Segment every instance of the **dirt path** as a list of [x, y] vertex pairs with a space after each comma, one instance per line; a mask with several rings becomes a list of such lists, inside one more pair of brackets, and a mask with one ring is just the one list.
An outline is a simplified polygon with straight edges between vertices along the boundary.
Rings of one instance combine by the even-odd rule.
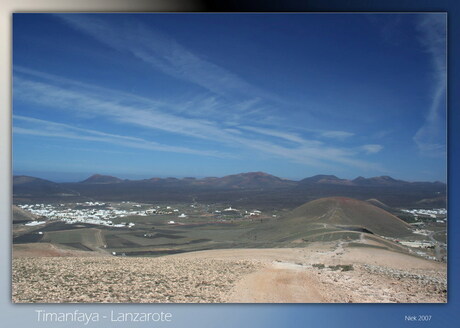
[[173, 255], [171, 257], [202, 258], [210, 258], [231, 260], [242, 259], [260, 261], [262, 265], [258, 270], [242, 277], [224, 298], [224, 302], [239, 303], [352, 303], [396, 302], [409, 303], [428, 302], [446, 302], [446, 268], [445, 264], [381, 249], [363, 247], [353, 248], [348, 247], [346, 242], [331, 242], [305, 248], [285, 249], [250, 249], [206, 251]]
[[441, 260], [442, 256], [441, 255], [441, 251], [440, 244], [434, 237], [435, 232], [430, 232], [428, 236], [434, 245], [435, 249], [435, 255], [436, 259]]
[[233, 289], [227, 301], [233, 303], [314, 303], [325, 302], [324, 298], [321, 294], [315, 287], [319, 281], [304, 271], [299, 269], [294, 265], [287, 263], [276, 263], [269, 267], [248, 275], [239, 282]]
[[[446, 302], [446, 279], [445, 264], [426, 260], [403, 254], [383, 250], [368, 248], [348, 248], [344, 242], [338, 242], [329, 249], [290, 250], [291, 255], [286, 248], [286, 254], [279, 253], [274, 256], [278, 259], [270, 262], [265, 260], [265, 266], [261, 269], [244, 277], [236, 284], [228, 298], [227, 302], [282, 303], [303, 303], [356, 302], [360, 303], [389, 302], [415, 303], [422, 302]], [[341, 270], [347, 267], [347, 271]]]
[[101, 229], [94, 229], [96, 230], [95, 233], [94, 238], [95, 236], [95, 244], [93, 245], [94, 249], [94, 251], [103, 252], [105, 253], [104, 247], [106, 244], [106, 242]]
[[28, 257], [106, 257], [110, 256], [108, 253], [102, 250], [98, 250], [91, 252], [79, 250], [68, 248], [50, 243], [41, 242], [39, 243], [35, 243], [17, 244], [13, 245], [12, 253], [13, 257], [17, 258]]
[[141, 303], [166, 302], [297, 303], [420, 303], [447, 302], [446, 264], [374, 247], [349, 247], [346, 242], [314, 243], [304, 248], [248, 249], [232, 249], [201, 251], [171, 255], [158, 258], [127, 258], [107, 256], [93, 257], [81, 257], [87, 254], [99, 255], [99, 252], [70, 251], [58, 249], [53, 245], [43, 243], [14, 245], [13, 276], [14, 302], [80, 302]]

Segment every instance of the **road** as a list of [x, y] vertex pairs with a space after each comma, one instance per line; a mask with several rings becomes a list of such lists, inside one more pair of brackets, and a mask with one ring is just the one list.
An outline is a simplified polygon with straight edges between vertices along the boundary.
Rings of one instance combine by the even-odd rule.
[[434, 238], [434, 234], [437, 233], [432, 231], [428, 234], [428, 236], [433, 244], [434, 244], [435, 256], [437, 260], [441, 261], [442, 259], [441, 250], [441, 246], [445, 246], [446, 245], [438, 241]]

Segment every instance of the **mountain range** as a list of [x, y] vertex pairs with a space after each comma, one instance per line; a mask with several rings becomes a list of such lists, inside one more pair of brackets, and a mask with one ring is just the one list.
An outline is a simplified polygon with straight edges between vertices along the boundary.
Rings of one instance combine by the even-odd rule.
[[[202, 186], [225, 188], [268, 188], [287, 187], [317, 184], [328, 184], [352, 186], [395, 186], [410, 185], [415, 183], [433, 185], [446, 185], [440, 182], [409, 182], [392, 178], [388, 176], [382, 176], [367, 178], [360, 176], [352, 180], [339, 178], [334, 175], [317, 175], [297, 181], [277, 177], [264, 172], [249, 172], [219, 177], [208, 177], [200, 179], [189, 177], [180, 179], [176, 178], [154, 178], [139, 180], [124, 180], [117, 177], [106, 175], [95, 174], [78, 183], [93, 184], [103, 184], [135, 182], [162, 184], [176, 184]], [[17, 179], [24, 179], [26, 176], [16, 176]], [[26, 177], [32, 179], [31, 177]]]
[[13, 176], [13, 195], [15, 200], [45, 199], [68, 197], [79, 197], [104, 200], [165, 201], [181, 201], [232, 202], [236, 199], [242, 202], [258, 201], [264, 203], [272, 202], [299, 205], [306, 201], [322, 197], [337, 196], [351, 197], [361, 199], [376, 198], [390, 204], [398, 203], [398, 197], [411, 203], [423, 200], [437, 199], [429, 205], [441, 204], [445, 202], [446, 184], [439, 182], [411, 182], [395, 179], [388, 176], [371, 177], [371, 178], [358, 177], [352, 180], [339, 178], [333, 175], [317, 175], [297, 181], [281, 178], [262, 172], [251, 172], [217, 177], [195, 178], [191, 177], [181, 178], [154, 178], [138, 180], [122, 179], [107, 175], [95, 174], [80, 182], [58, 183], [30, 176]]

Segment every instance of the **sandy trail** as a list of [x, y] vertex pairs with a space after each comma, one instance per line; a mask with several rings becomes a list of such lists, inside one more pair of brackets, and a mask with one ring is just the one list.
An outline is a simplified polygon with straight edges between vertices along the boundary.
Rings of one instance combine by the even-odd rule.
[[[344, 242], [312, 244], [304, 248], [242, 249], [211, 250], [170, 255], [159, 258], [128, 258], [107, 256], [97, 257], [80, 257], [84, 254], [103, 255], [96, 252], [79, 252], [71, 254], [68, 250], [57, 250], [51, 245], [41, 245], [43, 249], [26, 249], [24, 245], [15, 248], [13, 263], [13, 302], [109, 302], [146, 303], [165, 302], [194, 303], [198, 302], [265, 303], [343, 303], [347, 302], [368, 303], [438, 303], [447, 301], [446, 264], [391, 251], [367, 247], [350, 247]], [[24, 257], [27, 253], [31, 255], [40, 257]]]
[[41, 242], [39, 243], [35, 243], [17, 244], [13, 245], [13, 254], [14, 258], [31, 257], [106, 257], [110, 256], [108, 253], [100, 249], [99, 247], [97, 251], [90, 252], [86, 251], [76, 250], [72, 248], [59, 247], [54, 244], [50, 243]]
[[[246, 275], [236, 282], [228, 295], [224, 298], [226, 302], [237, 303], [302, 303], [357, 302], [362, 303], [385, 302], [426, 303], [435, 302], [446, 302], [446, 264], [427, 260], [404, 254], [381, 249], [363, 247], [355, 248], [346, 247], [346, 242], [320, 244], [306, 248], [264, 249], [240, 249], [216, 250], [172, 255], [176, 257], [236, 260], [259, 260], [263, 265], [256, 271]], [[350, 267], [351, 271], [341, 271], [345, 267]]]
[[318, 282], [315, 278], [310, 275], [306, 274], [303, 270], [299, 270], [296, 266], [289, 263], [277, 263], [269, 267], [248, 275], [241, 280], [233, 289], [230, 295], [228, 296], [227, 301], [233, 303], [320, 303], [326, 301], [321, 294], [315, 287]]

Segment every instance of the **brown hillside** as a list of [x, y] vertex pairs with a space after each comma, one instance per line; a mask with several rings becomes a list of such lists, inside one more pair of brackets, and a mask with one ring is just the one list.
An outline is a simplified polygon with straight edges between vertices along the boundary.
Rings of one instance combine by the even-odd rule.
[[26, 211], [15, 205], [13, 205], [12, 208], [12, 212], [13, 222], [16, 221], [23, 221], [27, 220], [31, 221], [36, 220], [37, 216], [33, 214], [30, 212]]
[[367, 202], [343, 197], [331, 197], [327, 198], [323, 198], [309, 202], [295, 209], [286, 217], [286, 221], [290, 221], [290, 224], [297, 224], [320, 223], [342, 227], [361, 227], [381, 236], [398, 237], [411, 234], [411, 226], [395, 216], [386, 211]]

